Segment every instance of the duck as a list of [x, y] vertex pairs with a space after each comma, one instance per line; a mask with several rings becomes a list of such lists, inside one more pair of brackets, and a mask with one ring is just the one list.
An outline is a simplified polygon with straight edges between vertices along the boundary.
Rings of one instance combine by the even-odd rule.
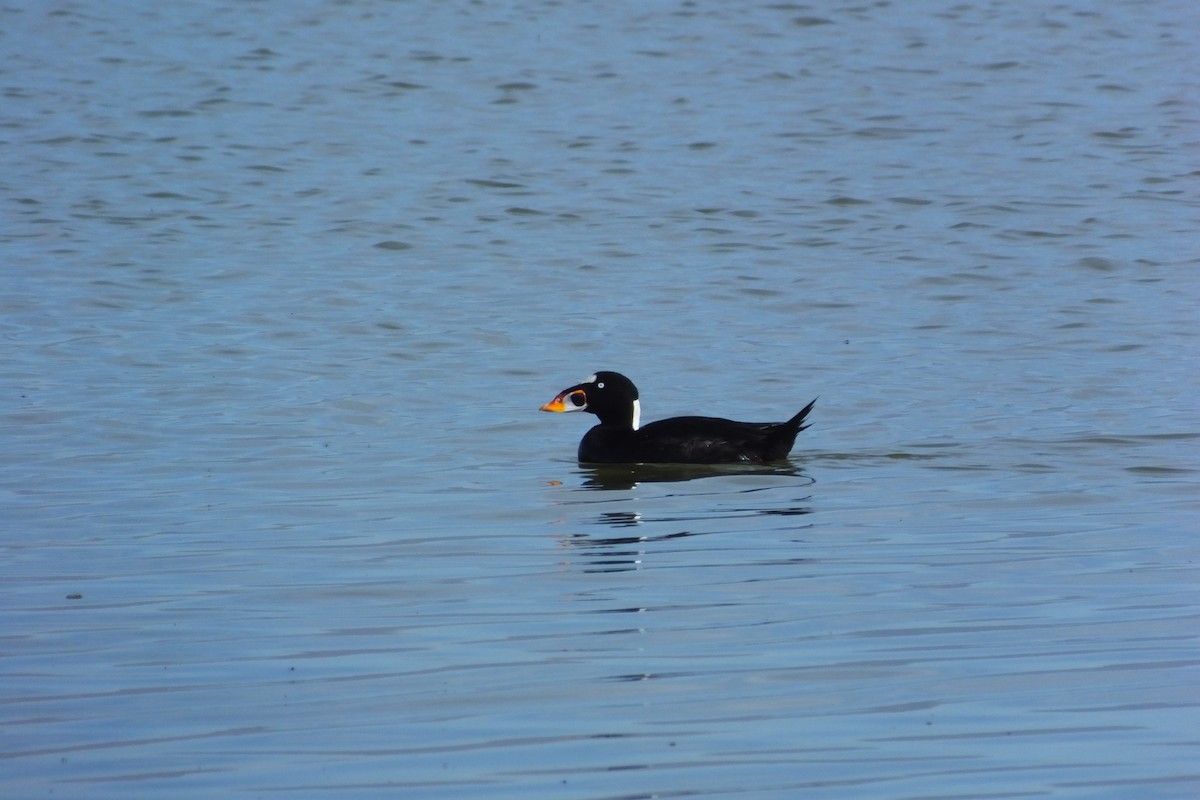
[[612, 464], [638, 463], [655, 464], [764, 464], [784, 460], [792, 450], [798, 432], [810, 426], [803, 424], [815, 405], [816, 398], [785, 422], [766, 423], [742, 422], [717, 417], [683, 416], [656, 421], [640, 426], [640, 394], [631, 379], [617, 372], [601, 371], [560, 392], [539, 410], [549, 412], [587, 412], [598, 416], [599, 423], [586, 433], [579, 444], [578, 460], [583, 463]]

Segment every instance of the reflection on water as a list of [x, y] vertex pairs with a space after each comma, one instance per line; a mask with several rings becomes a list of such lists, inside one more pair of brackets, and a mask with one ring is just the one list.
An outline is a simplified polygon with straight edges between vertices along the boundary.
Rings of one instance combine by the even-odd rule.
[[611, 512], [604, 512], [600, 515], [599, 524], [615, 527], [632, 527], [641, 524], [641, 515], [635, 512], [621, 511], [615, 511]]
[[795, 476], [801, 474], [800, 468], [790, 465], [767, 466], [753, 465], [668, 464], [622, 464], [618, 465], [582, 464], [578, 467], [584, 478], [582, 486], [589, 489], [612, 490], [629, 490], [642, 483], [673, 483], [721, 477], [758, 475], [781, 476]]
[[[679, 540], [729, 531], [754, 535], [764, 518], [788, 518], [786, 528], [801, 529], [793, 519], [812, 514], [811, 496], [806, 493], [816, 481], [793, 466], [755, 467], [696, 465], [581, 466], [583, 496], [573, 495], [561, 501], [564, 506], [599, 506], [589, 522], [620, 534], [598, 535], [585, 531], [571, 533], [561, 543], [579, 554], [577, 561], [584, 572], [619, 572], [642, 568], [650, 555]], [[774, 560], [779, 563], [805, 561], [789, 555]], [[703, 478], [712, 479], [710, 484], [699, 488], [690, 482]], [[609, 497], [590, 494], [597, 489], [609, 490]], [[587, 522], [588, 516], [572, 512], [572, 516]], [[751, 486], [740, 485], [748, 479], [756, 479]], [[797, 489], [806, 491], [797, 497]]]
[[620, 572], [638, 569], [642, 563], [648, 546], [656, 543], [689, 537], [694, 535], [685, 531], [655, 536], [633, 536], [597, 537], [581, 533], [573, 534], [563, 541], [565, 545], [579, 552], [581, 572]]

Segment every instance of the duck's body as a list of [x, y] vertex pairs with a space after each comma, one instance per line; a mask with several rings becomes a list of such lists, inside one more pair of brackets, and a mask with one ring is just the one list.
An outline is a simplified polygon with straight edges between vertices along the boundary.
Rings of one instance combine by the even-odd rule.
[[579, 446], [578, 460], [587, 463], [625, 463], [760, 464], [783, 460], [791, 450], [798, 432], [806, 427], [803, 423], [815, 403], [811, 402], [788, 421], [780, 423], [740, 422], [721, 418], [692, 416], [670, 418], [639, 427], [640, 406], [637, 389], [629, 379], [615, 372], [601, 372], [561, 392], [550, 402], [540, 408], [545, 411], [587, 411], [597, 415], [599, 423], [585, 434]]
[[578, 460], [587, 463], [688, 463], [705, 464], [738, 463], [760, 464], [783, 460], [790, 453], [804, 418], [811, 409], [811, 404], [791, 420], [784, 423], [759, 423], [739, 422], [721, 418], [690, 416], [672, 418], [651, 423], [636, 430], [602, 424], [594, 426], [585, 435], [579, 445]]

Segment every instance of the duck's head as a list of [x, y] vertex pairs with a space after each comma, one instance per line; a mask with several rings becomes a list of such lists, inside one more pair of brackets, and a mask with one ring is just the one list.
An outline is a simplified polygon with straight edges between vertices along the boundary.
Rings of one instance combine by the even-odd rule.
[[602, 371], [590, 376], [582, 382], [563, 390], [550, 401], [539, 408], [543, 411], [558, 412], [585, 411], [597, 415], [601, 424], [623, 427], [636, 431], [640, 424], [640, 406], [638, 390], [628, 378], [616, 372]]

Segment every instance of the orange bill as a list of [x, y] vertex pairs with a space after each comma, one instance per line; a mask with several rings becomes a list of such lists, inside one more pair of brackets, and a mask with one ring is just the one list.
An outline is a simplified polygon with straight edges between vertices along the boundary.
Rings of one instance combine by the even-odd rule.
[[[575, 389], [562, 392], [549, 402], [541, 406], [539, 410], [551, 412], [562, 412], [573, 411], [586, 403], [586, 395], [580, 390]], [[571, 406], [566, 403], [567, 398], [572, 398]]]

